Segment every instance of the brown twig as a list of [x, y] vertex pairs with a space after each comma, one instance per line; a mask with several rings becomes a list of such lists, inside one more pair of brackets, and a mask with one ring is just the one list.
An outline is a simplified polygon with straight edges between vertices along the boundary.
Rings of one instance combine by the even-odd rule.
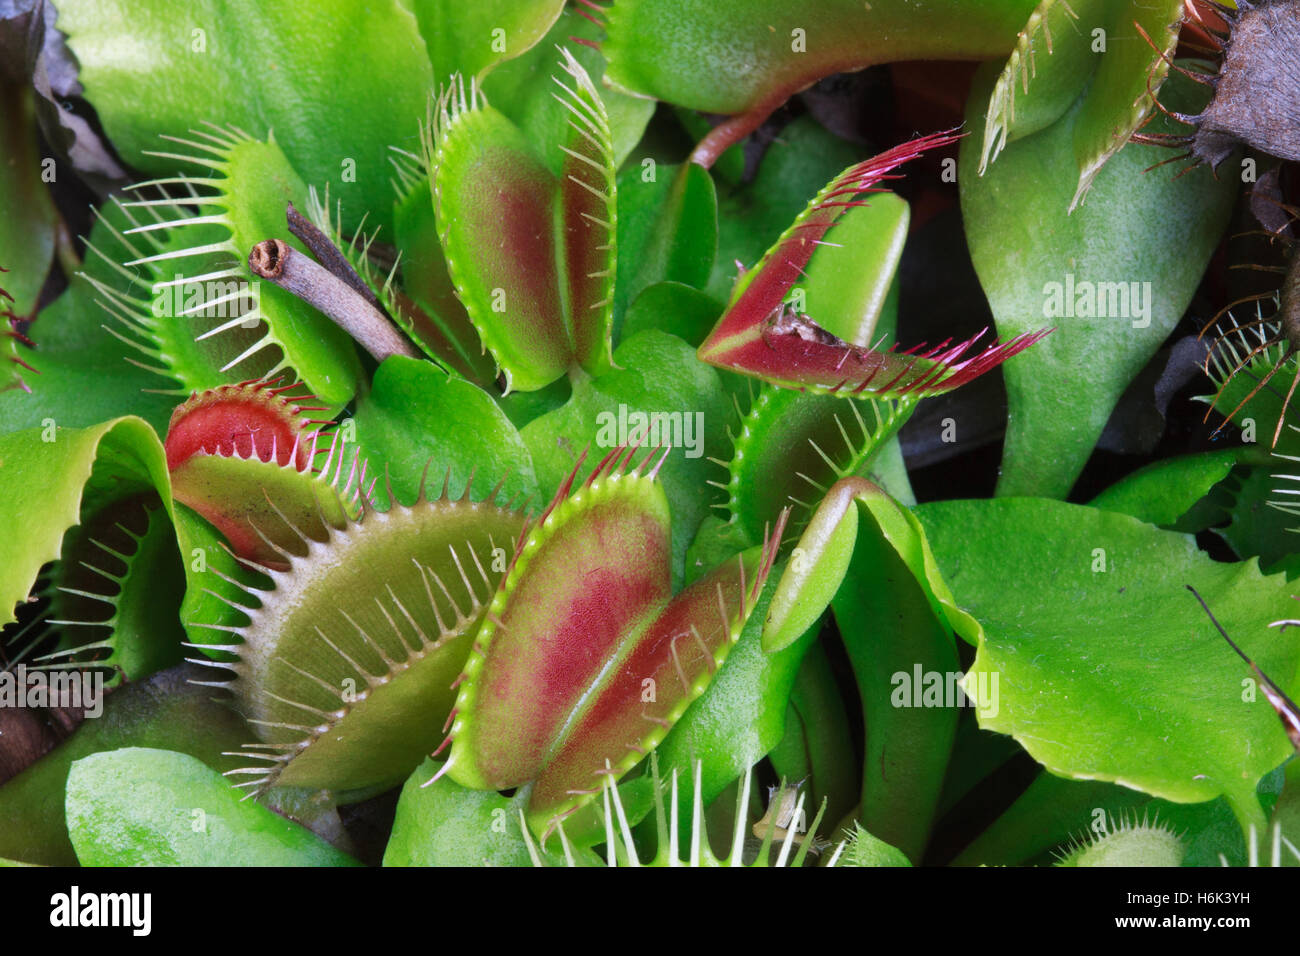
[[319, 229], [305, 217], [289, 202], [286, 209], [286, 220], [290, 232], [303, 243], [321, 265], [344, 282], [363, 297], [371, 306], [382, 312], [386, 312], [377, 297], [326, 233]]
[[386, 316], [346, 282], [308, 256], [299, 252], [280, 239], [269, 239], [258, 243], [250, 252], [248, 263], [253, 274], [270, 281], [318, 309], [346, 331], [379, 362], [394, 354], [419, 357], [415, 349], [392, 325]]

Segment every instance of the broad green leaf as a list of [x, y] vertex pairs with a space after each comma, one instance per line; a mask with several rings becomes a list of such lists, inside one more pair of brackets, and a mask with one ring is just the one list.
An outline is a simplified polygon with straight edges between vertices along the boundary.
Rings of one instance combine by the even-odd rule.
[[556, 21], [564, 7], [564, 0], [490, 0], [470, 6], [451, 0], [414, 0], [411, 4], [427, 48], [435, 82], [443, 85], [454, 75], [480, 78], [501, 62], [521, 56], [537, 43]]
[[69, 773], [66, 798], [69, 834], [82, 866], [339, 866], [360, 865], [304, 828], [255, 802], [243, 800], [244, 794], [201, 761], [187, 754], [148, 748], [130, 747], [91, 755], [74, 762]]
[[[788, 781], [807, 780], [810, 807], [818, 807], [826, 800], [825, 820], [840, 821], [859, 801], [861, 781], [857, 771], [861, 755], [855, 752], [847, 711], [836, 679], [835, 666], [820, 643], [814, 642], [805, 656], [790, 694], [784, 734], [781, 741], [768, 755], [777, 774]], [[839, 839], [840, 834], [829, 832], [831, 839]]]
[[1240, 456], [1240, 452], [1228, 450], [1168, 459], [1146, 466], [1107, 489], [1089, 503], [1093, 507], [1131, 515], [1149, 523], [1162, 526], [1173, 526], [1219, 482], [1226, 478]]
[[56, 423], [0, 436], [0, 483], [8, 490], [7, 511], [10, 532], [0, 539], [0, 622], [13, 622], [16, 603], [25, 599], [42, 565], [59, 557], [65, 530], [80, 522], [83, 496], [98, 464], [100, 480], [121, 497], [137, 491], [159, 491], [165, 503], [170, 503], [170, 487], [162, 444], [150, 426], [141, 419], [129, 416], [87, 428], [59, 428]]
[[375, 373], [370, 392], [359, 401], [354, 419], [356, 443], [369, 462], [372, 474], [386, 476], [400, 501], [412, 501], [427, 470], [428, 483], [439, 486], [450, 471], [449, 494], [459, 498], [474, 475], [473, 499], [481, 500], [503, 480], [502, 498], [526, 500], [539, 507], [542, 501], [530, 454], [515, 426], [485, 392], [471, 383], [453, 377], [424, 361], [393, 355]]
[[648, 287], [634, 300], [625, 314], [620, 332], [623, 339], [630, 339], [642, 332], [651, 330], [671, 334], [697, 348], [717, 321], [723, 305], [703, 291], [675, 282], [662, 282]]
[[227, 704], [214, 699], [213, 689], [189, 683], [201, 677], [199, 669], [185, 665], [158, 673], [143, 681], [126, 683], [104, 699], [104, 715], [82, 722], [70, 737], [57, 748], [0, 787], [0, 854], [40, 865], [75, 866], [77, 861], [65, 822], [65, 787], [72, 763], [91, 754], [127, 747], [152, 747], [188, 753], [221, 772], [238, 765], [226, 752], [235, 750], [248, 739], [251, 730]]
[[649, 433], [639, 439], [646, 449], [671, 444], [672, 449], [659, 474], [672, 508], [673, 582], [680, 581], [686, 552], [698, 526], [711, 509], [708, 497], [700, 491], [717, 469], [708, 459], [722, 457], [727, 443], [726, 428], [735, 415], [716, 371], [695, 360], [693, 351], [680, 340], [663, 332], [647, 331], [625, 341], [614, 354], [616, 369], [599, 377], [576, 382], [569, 403], [532, 421], [520, 431], [531, 453], [543, 495], [554, 493], [574, 466], [584, 449], [591, 445], [593, 456], [636, 441], [639, 429]]
[[158, 148], [158, 133], [182, 136], [202, 121], [237, 125], [258, 136], [272, 129], [305, 180], [320, 187], [329, 182], [336, 198], [343, 200], [351, 229], [368, 210], [370, 226], [390, 224], [389, 145], [418, 149], [416, 120], [423, 116], [434, 78], [414, 14], [402, 0], [386, 0], [360, 5], [343, 0], [292, 0], [267, 5], [256, 0], [199, 0], [182, 10], [166, 0], [62, 0], [57, 21], [80, 65], [80, 80], [116, 148], [126, 161], [147, 172], [170, 176], [175, 170], [174, 160], [148, 154]]
[[993, 699], [977, 710], [982, 728], [1013, 735], [1046, 768], [1062, 776], [1117, 782], [1175, 802], [1196, 802], [1227, 796], [1240, 820], [1263, 822], [1254, 794], [1257, 782], [1294, 751], [1267, 699], [1242, 690], [1250, 671], [1223, 641], [1185, 586], [1194, 585], [1232, 637], [1284, 688], [1293, 684], [1300, 652], [1295, 636], [1269, 631], [1268, 623], [1287, 617], [1293, 608], [1283, 576], [1264, 577], [1253, 562], [1221, 565], [1198, 550], [1192, 537], [1164, 531], [1125, 515], [1045, 500], [1004, 499], [932, 503], [917, 509], [945, 578], [964, 608], [984, 626], [976, 657], [965, 686], [986, 681]]
[[671, 281], [701, 290], [708, 282], [717, 245], [718, 214], [713, 182], [707, 171], [693, 163], [658, 168], [651, 159], [650, 166], [631, 164], [619, 175], [619, 250], [614, 312], [616, 333], [629, 307], [648, 286]]
[[1071, 160], [1079, 106], [1048, 128], [1010, 144], [982, 178], [975, 174], [984, 109], [993, 74], [986, 70], [972, 91], [967, 115], [975, 134], [963, 142], [960, 179], [963, 215], [972, 257], [1002, 336], [1022, 335], [1049, 326], [1057, 331], [1005, 369], [1010, 420], [998, 494], [1065, 496], [1083, 467], [1120, 396], [1182, 316], [1227, 221], [1236, 188], [1236, 177], [1226, 172], [1217, 182], [1207, 169], [1174, 179], [1171, 174], [1145, 171], [1166, 156], [1154, 147], [1129, 146], [1113, 159], [1095, 181], [1088, 202], [1069, 215], [1066, 211], [1078, 180]]
[[[873, 834], [902, 851], [914, 864], [921, 861], [936, 813], [963, 699], [942, 696], [942, 689], [951, 687], [960, 669], [952, 629], [970, 637], [972, 622], [957, 610], [934, 568], [926, 537], [914, 515], [878, 490], [867, 486], [860, 490], [857, 506], [862, 518], [844, 583], [830, 602], [859, 688], [865, 725], [871, 728], [863, 757], [860, 822]], [[941, 696], [932, 700], [931, 689], [938, 682]]]
[[608, 76], [615, 86], [706, 112], [732, 114], [778, 107], [789, 95], [832, 73], [858, 70], [877, 63], [904, 60], [947, 59], [984, 59], [1009, 53], [1017, 33], [1034, 8], [1034, 0], [990, 0], [974, 4], [960, 0], [938, 0], [920, 8], [906, 0], [874, 0], [869, 5], [853, 0], [816, 0], [796, 6], [776, 0], [751, 0], [725, 4], [704, 0], [622, 0], [607, 11], [607, 38], [601, 47], [610, 61]]
[[41, 426], [46, 419], [71, 427], [87, 427], [126, 413], [140, 416], [162, 433], [175, 402], [174, 398], [156, 393], [161, 380], [154, 374], [126, 361], [139, 355], [104, 328], [108, 318], [97, 302], [95, 290], [85, 278], [75, 277], [67, 291], [41, 312], [39, 350], [22, 352], [20, 356], [40, 373], [25, 375], [31, 393], [16, 390], [0, 393], [0, 431], [13, 431]]
[[[410, 777], [401, 791], [392, 831], [383, 859], [384, 866], [497, 866], [524, 867], [532, 865], [522, 814], [528, 803], [529, 790], [525, 786], [509, 798], [492, 791], [469, 790], [444, 776], [425, 786], [441, 765], [428, 759]], [[563, 865], [565, 861], [558, 841], [551, 841], [548, 848], [538, 850], [548, 865]], [[601, 863], [590, 850], [579, 848], [572, 852], [587, 866]]]

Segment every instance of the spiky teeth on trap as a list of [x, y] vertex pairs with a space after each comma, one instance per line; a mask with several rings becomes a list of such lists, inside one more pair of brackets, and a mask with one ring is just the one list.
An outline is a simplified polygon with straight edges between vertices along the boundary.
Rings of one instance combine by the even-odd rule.
[[234, 605], [248, 618], [245, 626], [218, 626], [232, 635], [232, 643], [202, 646], [236, 656], [229, 662], [201, 661], [232, 673], [228, 685], [241, 709], [263, 739], [247, 746], [245, 756], [263, 763], [233, 771], [249, 778], [240, 785], [259, 793], [275, 785], [348, 792], [394, 784], [405, 778], [437, 743], [456, 692], [451, 687], [462, 666], [486, 606], [504, 574], [526, 518], [498, 501], [496, 492], [486, 500], [450, 499], [445, 482], [441, 495], [429, 499], [422, 486], [416, 502], [380, 510], [363, 498], [360, 516], [347, 519], [341, 528], [327, 527], [321, 540], [301, 535], [296, 553], [285, 552], [286, 568], [269, 570], [270, 588], [247, 587], [247, 600]]

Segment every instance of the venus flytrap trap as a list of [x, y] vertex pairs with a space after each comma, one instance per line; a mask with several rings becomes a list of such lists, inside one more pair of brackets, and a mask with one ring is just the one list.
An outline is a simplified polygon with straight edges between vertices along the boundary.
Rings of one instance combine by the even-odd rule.
[[602, 100], [582, 65], [562, 49], [562, 76], [555, 77], [559, 97], [571, 114], [565, 138], [552, 146], [564, 156], [558, 177], [536, 158], [524, 134], [503, 115], [484, 102], [476, 86], [459, 79], [441, 95], [424, 141], [424, 164], [432, 173], [433, 201], [449, 273], [482, 340], [501, 368], [505, 389], [537, 390], [576, 367], [597, 375], [611, 366], [610, 333], [616, 247], [615, 174], [609, 124]]
[[[89, 275], [105, 308], [122, 327], [118, 330], [148, 368], [181, 384], [180, 394], [243, 379], [272, 378], [290, 370], [329, 405], [342, 406], [355, 392], [358, 364], [348, 336], [287, 292], [264, 283], [252, 288], [247, 251], [267, 236], [281, 231], [276, 214], [286, 201], [306, 201], [306, 188], [273, 138], [260, 142], [241, 131], [214, 127], [192, 132], [190, 138], [170, 137], [191, 153], [160, 152], [169, 160], [211, 170], [212, 175], [187, 174], [141, 183], [132, 192], [144, 196], [119, 203], [130, 225], [111, 229], [121, 261], [99, 252], [114, 268], [116, 283]], [[153, 196], [159, 186], [180, 190], [180, 195]], [[185, 291], [181, 310], [171, 309], [179, 288]]]
[[458, 681], [459, 690], [449, 724], [450, 755], [440, 772], [469, 787], [498, 790], [533, 783], [526, 812], [530, 827], [546, 838], [562, 820], [592, 802], [606, 777], [617, 780], [654, 749], [707, 686], [735, 643], [772, 567], [784, 523], [784, 515], [764, 544], [718, 567], [673, 597], [671, 589], [668, 504], [656, 477], [665, 455], [654, 450], [635, 463], [636, 449], [620, 448], [609, 454], [576, 489], [576, 471], [521, 541]]
[[922, 345], [904, 352], [883, 352], [845, 342], [791, 307], [785, 299], [827, 234], [845, 212], [864, 203], [860, 196], [877, 190], [880, 181], [894, 178], [893, 169], [929, 150], [953, 144], [957, 138], [947, 134], [936, 134], [910, 142], [848, 169], [819, 193], [756, 267], [740, 277], [726, 311], [699, 350], [701, 359], [717, 366], [762, 378], [782, 386], [831, 395], [889, 397], [934, 394], [959, 387], [1037, 342], [1046, 332], [1029, 333], [969, 355], [976, 339], [954, 345], [947, 342], [925, 351]]
[[[650, 759], [654, 792], [655, 854], [644, 861], [640, 858], [619, 790], [610, 780], [602, 788], [607, 866], [692, 867], [802, 867], [817, 849], [816, 836], [825, 811], [824, 803], [810, 825], [803, 826], [806, 794], [783, 782], [771, 796], [767, 815], [753, 824], [753, 832], [763, 835], [755, 841], [746, 832], [753, 773], [751, 768], [741, 776], [736, 802], [735, 821], [727, 851], [720, 857], [715, 855], [709, 839], [700, 784], [700, 763], [695, 764], [694, 796], [688, 809], [690, 825], [686, 825], [679, 798], [678, 773], [676, 769], [663, 781], [654, 755]], [[549, 866], [524, 823], [522, 833], [533, 867]], [[572, 867], [578, 865], [560, 823], [557, 827], [565, 865]], [[846, 852], [846, 843], [838, 845], [826, 866], [835, 866]], [[689, 837], [683, 841], [679, 834], [688, 829]]]
[[323, 436], [320, 422], [307, 416], [324, 408], [305, 405], [313, 397], [288, 394], [298, 387], [251, 381], [194, 394], [174, 411], [164, 444], [175, 500], [197, 512], [217, 528], [239, 556], [269, 567], [282, 566], [282, 551], [297, 544], [303, 534], [321, 536], [327, 526], [342, 527], [355, 504], [366, 475], [355, 452], [349, 459], [339, 431]]
[[[1191, 159], [1191, 166], [1206, 164], [1216, 169], [1243, 144], [1270, 155], [1294, 161], [1300, 160], [1300, 111], [1294, 79], [1300, 69], [1297, 41], [1300, 37], [1300, 6], [1292, 0], [1235, 3], [1232, 7], [1206, 0], [1188, 0], [1184, 20], [1188, 32], [1194, 35], [1197, 48], [1208, 55], [1195, 71], [1174, 65], [1182, 74], [1213, 89], [1214, 94], [1208, 105], [1197, 114], [1169, 112], [1170, 117], [1194, 129], [1190, 134], [1138, 134], [1133, 140], [1188, 150], [1167, 162]], [[1161, 55], [1168, 67], [1172, 50], [1165, 50]]]

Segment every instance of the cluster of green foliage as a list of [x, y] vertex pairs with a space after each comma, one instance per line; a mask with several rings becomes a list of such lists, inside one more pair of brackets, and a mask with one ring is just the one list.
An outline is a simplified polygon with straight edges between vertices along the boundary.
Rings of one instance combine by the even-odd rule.
[[[872, 0], [615, 0], [373, 0], [53, 0], [0, 22], [0, 39], [37, 43], [74, 70], [103, 135], [43, 99], [42, 74], [0, 75], [0, 261], [10, 333], [0, 343], [0, 679], [99, 675], [110, 690], [98, 716], [0, 779], [0, 858], [33, 864], [352, 865], [377, 858], [341, 825], [338, 809], [401, 788], [385, 865], [656, 863], [1208, 865], [1252, 859], [1251, 835], [1289, 822], [1298, 793], [1284, 717], [1300, 659], [1300, 629], [1286, 628], [1300, 544], [1286, 527], [1288, 461], [1300, 453], [1281, 392], [1253, 384], [1296, 365], [1284, 323], [1300, 306], [1286, 286], [1215, 343], [1206, 366], [1247, 440], [1156, 459], [1084, 501], [1075, 488], [1117, 408], [1185, 318], [1257, 170], [1275, 164], [1248, 134], [1181, 176], [1151, 169], [1209, 96], [1174, 59], [1181, 38], [1229, 36], [1237, 20], [1184, 0]], [[963, 124], [878, 152], [799, 115], [761, 150], [746, 138], [792, 97], [828, 75], [912, 60], [976, 61]], [[885, 187], [907, 175], [907, 186], [957, 184], [966, 245], [1002, 342], [920, 345], [899, 335], [901, 262], [914, 230], [910, 202]], [[929, 397], [952, 394], [997, 367], [1006, 385], [1006, 437], [996, 495], [916, 503], [899, 433]], [[73, 240], [56, 201], [70, 180], [99, 192], [85, 242]], [[937, 837], [964, 807], [994, 803], [999, 813], [979, 831]], [[1028, 788], [999, 791], [1002, 770], [1033, 767]], [[935, 427], [959, 447], [968, 433], [959, 411]], [[57, 11], [57, 49], [33, 23]], [[271, 239], [284, 275], [255, 261]], [[1222, 640], [1190, 585], [1248, 659]]]

